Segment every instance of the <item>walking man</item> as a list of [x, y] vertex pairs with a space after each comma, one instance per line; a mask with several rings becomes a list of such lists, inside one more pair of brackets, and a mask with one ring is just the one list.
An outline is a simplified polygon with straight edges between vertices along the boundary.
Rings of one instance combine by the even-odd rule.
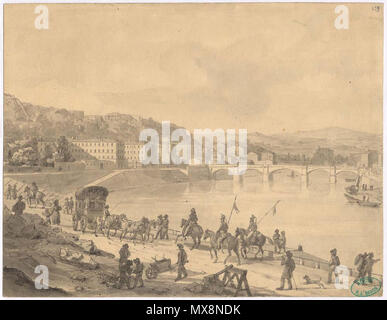
[[282, 257], [281, 265], [285, 266], [284, 267], [283, 272], [281, 278], [281, 282], [280, 287], [276, 289], [279, 290], [284, 290], [285, 280], [287, 280], [288, 284], [288, 290], [292, 290], [292, 285], [291, 280], [293, 276], [293, 273], [295, 269], [295, 263], [292, 257], [293, 255], [290, 251], [286, 251], [286, 256]]
[[174, 281], [178, 281], [187, 277], [187, 272], [185, 268], [185, 264], [188, 263], [187, 256], [186, 251], [185, 253], [184, 247], [183, 245], [179, 243], [177, 246], [179, 250], [178, 254], [177, 267], [177, 277]]
[[338, 256], [337, 255], [337, 249], [335, 248], [331, 250], [330, 249], [331, 257], [329, 261], [328, 279], [328, 283], [332, 283], [332, 276], [334, 273], [336, 278], [336, 270], [335, 272], [336, 267], [340, 265], [340, 260]]

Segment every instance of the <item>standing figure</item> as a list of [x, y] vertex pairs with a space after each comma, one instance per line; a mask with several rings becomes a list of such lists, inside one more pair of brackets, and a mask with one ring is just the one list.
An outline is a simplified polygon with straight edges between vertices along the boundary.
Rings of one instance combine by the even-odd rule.
[[11, 184], [8, 184], [6, 195], [6, 199], [9, 200], [13, 199], [12, 198], [12, 188]]
[[167, 214], [165, 214], [164, 217], [162, 224], [162, 238], [168, 240], [169, 240], [168, 229], [169, 231], [169, 219]]
[[336, 270], [335, 272], [336, 267], [340, 265], [340, 261], [338, 256], [337, 255], [337, 249], [332, 249], [331, 251], [330, 249], [331, 257], [329, 261], [328, 279], [328, 283], [332, 283], [332, 276], [334, 273], [336, 278]]
[[281, 238], [279, 231], [279, 229], [276, 229], [273, 235], [273, 237], [274, 249], [275, 253], [279, 253], [280, 251], [280, 236]]
[[374, 282], [372, 280], [372, 271], [374, 263], [375, 263], [381, 260], [379, 259], [373, 259], [374, 255], [372, 252], [370, 253], [369, 253], [366, 259], [365, 266], [365, 273], [364, 277], [366, 274], [368, 278], [368, 282], [370, 283]]
[[13, 186], [12, 191], [12, 197], [15, 201], [17, 198], [17, 185], [16, 182]]
[[276, 289], [279, 290], [284, 290], [285, 280], [287, 280], [288, 284], [288, 290], [292, 290], [292, 285], [291, 280], [293, 276], [293, 273], [295, 269], [295, 263], [292, 257], [293, 255], [290, 251], [286, 251], [286, 256], [282, 257], [281, 265], [285, 266], [284, 267], [283, 272], [281, 278], [281, 282], [280, 287]]
[[120, 289], [124, 286], [122, 285], [126, 285], [127, 289], [132, 289], [130, 286], [130, 276], [132, 272], [132, 268], [133, 262], [130, 260], [128, 260], [123, 263], [119, 265], [119, 270], [120, 276], [119, 274], [118, 288]]
[[282, 248], [283, 249], [285, 253], [286, 251], [286, 240], [285, 231], [281, 231], [280, 242], [279, 251], [280, 253]]
[[143, 287], [144, 285], [143, 279], [142, 279], [144, 267], [139, 258], [135, 258], [133, 262], [134, 262], [134, 267], [133, 272], [135, 275], [134, 283], [133, 288], [136, 288], [138, 283], [139, 285], [139, 287]]
[[55, 198], [52, 209], [51, 210], [51, 223], [54, 225], [59, 225], [61, 221], [60, 220], [60, 212], [62, 209], [59, 204], [59, 200]]
[[51, 217], [52, 213], [49, 208], [45, 208], [44, 212], [45, 222], [46, 225], [51, 225]]
[[32, 182], [31, 189], [32, 194], [32, 198], [35, 202], [35, 205], [37, 205], [37, 194], [39, 190], [37, 184], [34, 182]]
[[156, 222], [157, 227], [157, 231], [155, 237], [156, 240], [159, 236], [161, 240], [163, 237], [161, 236], [163, 236], [162, 232], [163, 224], [163, 216], [161, 215], [159, 215]]
[[110, 216], [111, 215], [109, 209], [109, 205], [105, 205], [104, 210], [104, 221], [106, 221]]
[[221, 246], [224, 240], [226, 239], [228, 230], [228, 225], [226, 222], [226, 218], [224, 214], [221, 214], [221, 219], [220, 224], [221, 222], [219, 229], [218, 229], [216, 234], [217, 234], [218, 249], [221, 249]]
[[65, 213], [68, 214], [69, 214], [69, 201], [67, 197], [66, 197], [64, 201], [64, 205]]
[[69, 202], [69, 209], [71, 215], [73, 212], [74, 204], [73, 197], [70, 197]]
[[187, 255], [182, 244], [178, 243], [180, 244], [177, 244], [178, 250], [179, 248], [177, 263], [177, 277], [174, 281], [178, 281], [182, 279], [188, 277], [187, 272], [185, 268], [185, 264], [188, 263]]
[[22, 215], [24, 211], [26, 206], [24, 202], [21, 200], [23, 199], [21, 195], [18, 197], [18, 201], [13, 205], [12, 210], [15, 214], [16, 215]]
[[363, 252], [365, 253], [363, 254], [360, 253], [356, 258], [355, 261], [355, 265], [357, 265], [357, 269], [358, 273], [356, 280], [358, 280], [365, 277], [366, 273], [365, 269], [367, 257], [368, 256], [367, 252]]
[[120, 258], [119, 259], [119, 266], [123, 264], [126, 264], [127, 261], [130, 256], [130, 252], [128, 248], [128, 244], [126, 242], [119, 251]]
[[27, 184], [24, 190], [25, 197], [27, 201], [27, 203], [30, 207], [31, 205], [31, 190], [29, 186]]

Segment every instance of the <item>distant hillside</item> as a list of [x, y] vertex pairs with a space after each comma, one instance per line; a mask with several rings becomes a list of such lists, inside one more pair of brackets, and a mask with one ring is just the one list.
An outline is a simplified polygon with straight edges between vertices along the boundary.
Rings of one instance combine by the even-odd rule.
[[382, 135], [367, 133], [348, 129], [333, 127], [316, 130], [304, 131], [300, 131], [292, 133], [282, 133], [269, 136], [258, 133], [252, 133], [248, 135], [249, 143], [252, 144], [259, 144], [277, 153], [296, 153], [310, 155], [315, 151], [318, 146], [331, 148], [337, 153], [345, 155], [352, 153], [360, 152], [370, 150], [368, 149], [381, 151], [382, 141]]
[[[68, 137], [89, 138], [116, 138], [124, 141], [133, 140], [137, 141], [141, 130], [148, 128], [156, 129], [160, 134], [161, 130], [161, 123], [149, 118], [136, 117], [131, 115], [115, 113], [102, 116], [85, 115], [83, 111], [72, 111], [51, 107], [45, 107], [24, 102], [9, 94], [4, 94], [4, 134], [7, 139], [20, 139], [27, 136], [46, 137], [57, 137], [64, 135]], [[356, 152], [361, 152], [370, 149], [381, 150], [382, 142], [382, 135], [368, 133], [341, 128], [333, 127], [310, 131], [300, 131], [293, 133], [285, 133], [270, 135], [254, 132], [248, 134], [249, 146], [259, 146], [280, 154], [299, 154], [312, 155], [318, 146], [332, 148], [337, 153], [345, 155]], [[171, 123], [171, 130], [180, 127]]]
[[[4, 133], [7, 138], [12, 139], [19, 139], [26, 136], [57, 137], [63, 135], [67, 137], [88, 138], [116, 138], [124, 141], [133, 140], [138, 140], [139, 134], [144, 128], [152, 128], [161, 133], [161, 123], [149, 118], [134, 117], [129, 115], [115, 113], [104, 116], [97, 116], [85, 115], [83, 111], [70, 111], [66, 109], [60, 109], [52, 107], [44, 107], [20, 101], [18, 98], [9, 94], [4, 94]], [[177, 128], [176, 124], [171, 124], [171, 129]]]

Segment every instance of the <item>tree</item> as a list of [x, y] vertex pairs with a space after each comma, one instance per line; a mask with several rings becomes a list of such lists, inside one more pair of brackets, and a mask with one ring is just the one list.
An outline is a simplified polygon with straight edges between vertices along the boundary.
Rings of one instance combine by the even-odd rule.
[[67, 162], [74, 161], [74, 159], [72, 156], [70, 148], [70, 145], [66, 137], [62, 136], [58, 139], [57, 147], [56, 158], [57, 161], [63, 162]]
[[15, 152], [12, 156], [11, 163], [14, 165], [27, 165], [31, 166], [37, 164], [38, 157], [36, 152], [34, 151], [32, 147], [27, 147], [25, 148], [21, 148]]
[[315, 152], [311, 160], [311, 163], [314, 165], [333, 165], [335, 164], [334, 151], [328, 148], [321, 148], [319, 147]]
[[53, 160], [53, 152], [54, 154], [53, 146], [49, 145], [51, 144], [46, 144], [42, 153], [39, 160], [39, 164], [42, 166], [52, 166]]

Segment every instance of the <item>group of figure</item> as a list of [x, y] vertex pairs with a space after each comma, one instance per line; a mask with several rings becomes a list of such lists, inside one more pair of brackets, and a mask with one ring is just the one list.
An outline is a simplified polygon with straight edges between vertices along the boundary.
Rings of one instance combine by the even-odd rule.
[[17, 198], [17, 186], [16, 182], [13, 186], [9, 183], [7, 187], [6, 195], [6, 199], [9, 200], [16, 200]]
[[281, 253], [281, 250], [283, 250], [283, 252], [286, 252], [286, 238], [285, 231], [281, 231], [281, 233], [280, 234], [279, 229], [276, 229], [272, 237], [274, 246], [274, 252], [277, 253]]
[[[144, 266], [140, 259], [136, 258], [132, 260], [129, 260], [130, 254], [131, 256], [129, 249], [128, 244], [124, 244], [119, 251], [119, 271], [118, 288], [125, 286], [129, 289], [133, 289], [137, 287], [144, 287], [143, 276]], [[131, 285], [131, 279], [133, 279], [133, 285]]]
[[357, 269], [358, 273], [357, 280], [363, 279], [361, 280], [363, 280], [367, 279], [369, 283], [372, 283], [372, 275], [373, 265], [377, 262], [381, 260], [379, 259], [374, 259], [374, 255], [373, 252], [368, 253], [364, 252], [365, 253], [361, 253], [356, 257], [355, 261], [355, 265], [357, 265]]
[[159, 239], [158, 238], [162, 240], [165, 239], [165, 240], [169, 240], [168, 230], [169, 228], [169, 218], [168, 214], [163, 215], [159, 215], [157, 218], [156, 222], [157, 230], [155, 237], [155, 239]]
[[53, 225], [60, 225], [61, 221], [61, 212], [62, 208], [59, 204], [59, 200], [57, 199], [55, 199], [51, 208], [46, 208], [44, 212], [45, 220], [46, 224]]
[[74, 202], [73, 197], [68, 198], [66, 197], [64, 201], [64, 209], [66, 214], [73, 214], [74, 204]]

